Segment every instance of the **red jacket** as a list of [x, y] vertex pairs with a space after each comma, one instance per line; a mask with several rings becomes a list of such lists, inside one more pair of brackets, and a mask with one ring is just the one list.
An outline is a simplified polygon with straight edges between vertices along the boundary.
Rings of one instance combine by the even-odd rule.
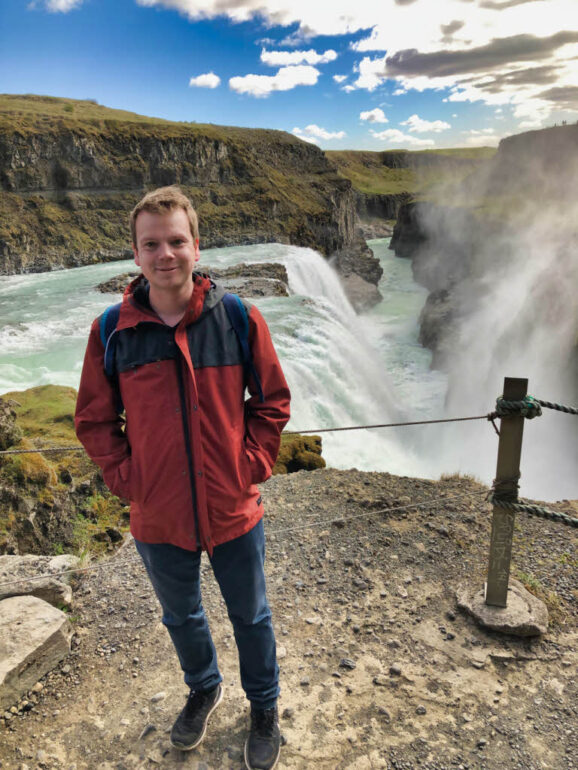
[[251, 396], [245, 401], [245, 376], [240, 345], [221, 301], [224, 290], [205, 277], [196, 274], [189, 307], [180, 323], [174, 329], [166, 325], [148, 305], [147, 281], [140, 276], [126, 289], [117, 326], [116, 360], [119, 386], [126, 413], [126, 426], [117, 412], [115, 388], [104, 371], [104, 348], [100, 338], [99, 318], [92, 323], [80, 384], [75, 419], [77, 435], [91, 458], [101, 467], [104, 481], [114, 494], [131, 500], [131, 531], [136, 539], [149, 543], [170, 543], [192, 551], [201, 547], [212, 553], [213, 547], [247, 533], [262, 517], [263, 509], [257, 484], [269, 478], [280, 446], [280, 434], [289, 417], [290, 394], [265, 321], [256, 307], [245, 303], [249, 316], [249, 342], [265, 398], [262, 403], [252, 382], [247, 384]]

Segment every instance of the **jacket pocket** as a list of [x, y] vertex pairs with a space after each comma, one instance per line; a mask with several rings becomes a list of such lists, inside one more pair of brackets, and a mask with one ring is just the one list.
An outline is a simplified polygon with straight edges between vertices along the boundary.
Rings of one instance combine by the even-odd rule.
[[244, 454], [248, 468], [248, 476], [249, 480], [248, 484], [257, 484], [266, 481], [271, 475], [271, 469], [267, 463], [257, 454], [245, 447], [244, 450]]

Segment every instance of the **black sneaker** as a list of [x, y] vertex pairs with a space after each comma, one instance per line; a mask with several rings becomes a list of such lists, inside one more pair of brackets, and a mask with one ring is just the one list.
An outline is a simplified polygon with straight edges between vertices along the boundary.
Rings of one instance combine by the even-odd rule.
[[190, 691], [187, 702], [174, 724], [170, 736], [171, 743], [175, 748], [185, 751], [191, 750], [200, 744], [204, 737], [209, 717], [221, 701], [223, 696], [222, 684], [218, 684], [214, 689], [206, 691]]
[[281, 742], [277, 711], [275, 707], [268, 709], [259, 709], [251, 706], [251, 723], [250, 732], [245, 745], [245, 763], [248, 770], [270, 770], [275, 767], [279, 758]]

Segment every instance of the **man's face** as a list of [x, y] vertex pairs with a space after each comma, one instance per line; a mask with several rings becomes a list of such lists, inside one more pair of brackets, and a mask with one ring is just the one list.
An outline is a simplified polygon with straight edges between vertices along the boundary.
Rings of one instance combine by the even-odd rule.
[[165, 214], [156, 214], [145, 211], [139, 213], [135, 222], [136, 242], [133, 246], [135, 261], [149, 281], [153, 292], [161, 292], [181, 293], [193, 286], [192, 275], [195, 264], [200, 257], [198, 241], [194, 239], [190, 229], [190, 225], [186, 212], [179, 207]]

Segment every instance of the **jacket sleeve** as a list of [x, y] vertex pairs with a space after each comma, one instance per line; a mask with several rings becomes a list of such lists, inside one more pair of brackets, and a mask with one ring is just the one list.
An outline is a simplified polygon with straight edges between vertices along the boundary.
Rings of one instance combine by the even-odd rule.
[[92, 325], [84, 360], [75, 414], [75, 426], [77, 436], [91, 459], [101, 468], [104, 481], [113, 494], [128, 499], [130, 495], [130, 478], [131, 458], [130, 445], [123, 429], [124, 421], [116, 409], [116, 394], [104, 370], [104, 348], [100, 339], [99, 322], [97, 318]]
[[249, 314], [249, 341], [254, 364], [260, 378], [265, 402], [261, 401], [256, 385], [250, 377], [248, 386], [250, 397], [245, 403], [245, 447], [250, 463], [251, 483], [259, 483], [269, 478], [278, 455], [282, 431], [290, 417], [290, 393], [266, 323], [259, 310], [253, 304]]

